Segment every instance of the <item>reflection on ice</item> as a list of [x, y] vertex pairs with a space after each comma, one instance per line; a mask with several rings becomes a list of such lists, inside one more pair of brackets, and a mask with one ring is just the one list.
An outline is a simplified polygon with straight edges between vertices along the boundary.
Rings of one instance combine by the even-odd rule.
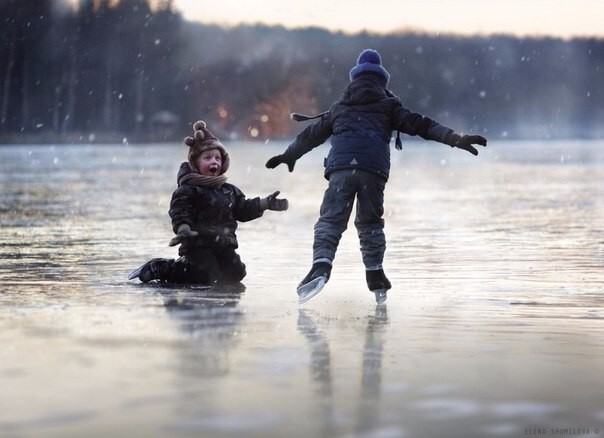
[[[368, 318], [365, 336], [365, 343], [362, 351], [360, 393], [358, 397], [358, 405], [355, 420], [355, 432], [362, 436], [373, 436], [380, 428], [380, 403], [382, 388], [382, 359], [384, 330], [388, 322], [386, 305], [378, 305], [375, 309], [375, 314]], [[321, 318], [319, 314], [308, 310], [298, 309], [298, 329], [308, 341], [310, 352], [310, 374], [314, 388], [316, 413], [311, 414], [316, 423], [322, 424], [318, 435], [328, 437], [334, 435], [337, 429], [338, 422], [334, 411], [333, 382], [329, 340], [326, 334], [321, 330]]]
[[363, 351], [361, 387], [360, 400], [357, 417], [356, 431], [360, 433], [364, 433], [372, 430], [378, 428], [381, 423], [379, 415], [381, 411], [382, 377], [382, 365], [384, 345], [385, 330], [388, 323], [387, 306], [384, 304], [376, 306], [374, 315], [368, 318], [367, 327], [365, 333], [365, 341]]
[[321, 331], [314, 320], [312, 315], [307, 311], [300, 309], [298, 312], [298, 329], [303, 336], [307, 339], [310, 352], [310, 376], [312, 381], [314, 396], [314, 408], [309, 414], [314, 419], [314, 423], [319, 425], [319, 436], [333, 436], [335, 428], [334, 400], [332, 395], [333, 387], [329, 342]]
[[163, 299], [166, 310], [170, 316], [174, 318], [180, 328], [190, 341], [185, 344], [179, 352], [181, 359], [181, 373], [187, 377], [198, 377], [219, 376], [229, 373], [229, 360], [228, 353], [232, 347], [227, 344], [238, 341], [236, 336], [244, 318], [244, 312], [237, 308], [241, 295], [246, 290], [244, 285], [231, 285], [218, 288], [191, 286], [187, 288], [165, 287], [157, 288]]

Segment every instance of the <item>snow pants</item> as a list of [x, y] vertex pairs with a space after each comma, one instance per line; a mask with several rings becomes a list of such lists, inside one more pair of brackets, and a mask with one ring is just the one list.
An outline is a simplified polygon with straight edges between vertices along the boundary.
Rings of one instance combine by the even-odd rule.
[[354, 223], [358, 234], [363, 262], [367, 271], [381, 269], [386, 247], [383, 216], [384, 210], [384, 191], [386, 182], [383, 178], [365, 171], [356, 169], [337, 170], [330, 174], [328, 187], [325, 192], [320, 211], [320, 216], [314, 228], [313, 263], [324, 262], [332, 264], [341, 237], [347, 226], [352, 210], [354, 202], [356, 197], [356, 211]]
[[232, 283], [241, 281], [246, 275], [246, 268], [239, 255], [232, 248], [222, 249], [216, 249], [194, 248], [187, 254], [182, 256], [175, 260], [166, 259], [165, 264], [160, 269], [160, 280], [171, 283], [197, 284]]

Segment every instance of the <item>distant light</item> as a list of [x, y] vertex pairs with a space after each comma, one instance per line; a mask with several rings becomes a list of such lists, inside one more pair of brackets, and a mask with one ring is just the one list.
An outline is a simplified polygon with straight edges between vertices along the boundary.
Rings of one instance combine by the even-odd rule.
[[250, 128], [249, 132], [251, 137], [255, 138], [259, 136], [259, 130], [256, 128]]
[[265, 114], [263, 114], [260, 119], [263, 123], [267, 123], [269, 120], [269, 116]]
[[485, 98], [487, 94], [485, 90], [481, 90], [479, 93], [480, 98]]
[[218, 113], [219, 117], [223, 119], [227, 118], [228, 116], [228, 112], [227, 110], [223, 108], [219, 108]]

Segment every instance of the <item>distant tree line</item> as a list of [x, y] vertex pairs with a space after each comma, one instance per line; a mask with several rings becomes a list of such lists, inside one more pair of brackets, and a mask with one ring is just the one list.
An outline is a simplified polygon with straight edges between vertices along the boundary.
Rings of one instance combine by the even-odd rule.
[[423, 113], [460, 131], [485, 133], [492, 138], [513, 138], [604, 137], [604, 39], [521, 39], [508, 36], [468, 37], [406, 33], [388, 35], [332, 33], [318, 28], [290, 30], [280, 27], [250, 26], [224, 28], [185, 21], [168, 0], [81, 0], [75, 9], [60, 0], [2, 0], [0, 8], [0, 142], [45, 141], [174, 141], [189, 133], [191, 122], [204, 118], [218, 135], [244, 139], [289, 138], [302, 127], [287, 119], [290, 112], [312, 113], [326, 110], [348, 82], [348, 73], [362, 48], [377, 48], [391, 77], [390, 88], [412, 110]]

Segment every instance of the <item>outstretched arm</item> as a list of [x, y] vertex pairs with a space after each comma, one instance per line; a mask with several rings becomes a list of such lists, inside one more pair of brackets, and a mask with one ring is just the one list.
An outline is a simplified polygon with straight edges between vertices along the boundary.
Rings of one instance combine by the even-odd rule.
[[399, 122], [395, 128], [404, 133], [411, 135], [418, 135], [424, 139], [437, 141], [442, 143], [468, 151], [474, 155], [478, 155], [478, 150], [472, 145], [477, 144], [483, 146], [487, 146], [487, 139], [479, 135], [461, 135], [456, 133], [451, 129], [429, 118], [417, 113], [413, 113], [400, 106], [397, 118]]
[[332, 135], [331, 124], [327, 113], [319, 121], [310, 125], [303, 130], [289, 146], [284, 153], [273, 157], [268, 160], [266, 164], [267, 168], [272, 169], [282, 163], [286, 163], [290, 172], [294, 171], [295, 162], [302, 156], [311, 150], [325, 142]]

